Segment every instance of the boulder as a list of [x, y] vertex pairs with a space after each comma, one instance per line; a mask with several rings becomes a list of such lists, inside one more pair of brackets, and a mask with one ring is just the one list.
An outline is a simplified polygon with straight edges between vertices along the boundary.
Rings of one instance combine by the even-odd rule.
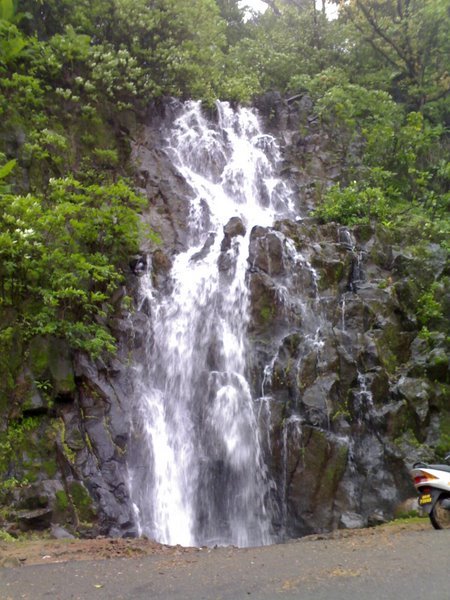
[[52, 517], [52, 509], [48, 508], [38, 508], [38, 509], [18, 511], [15, 516], [16, 521], [18, 522], [19, 526], [22, 531], [39, 530], [46, 530], [50, 525]]

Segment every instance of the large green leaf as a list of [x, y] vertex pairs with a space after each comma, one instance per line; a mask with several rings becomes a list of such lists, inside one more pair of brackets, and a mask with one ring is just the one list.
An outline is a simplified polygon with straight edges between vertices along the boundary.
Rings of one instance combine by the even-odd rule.
[[13, 159], [9, 161], [4, 165], [0, 167], [0, 180], [6, 178], [11, 172], [14, 168], [16, 164], [17, 160]]
[[15, 11], [14, 6], [13, 0], [0, 0], [0, 19], [2, 19], [8, 21], [12, 21], [13, 16]]

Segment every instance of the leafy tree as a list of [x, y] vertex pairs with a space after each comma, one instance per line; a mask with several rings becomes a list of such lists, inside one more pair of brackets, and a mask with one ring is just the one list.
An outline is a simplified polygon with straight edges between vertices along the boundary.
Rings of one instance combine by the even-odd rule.
[[123, 181], [105, 186], [92, 185], [84, 186], [73, 177], [51, 181], [48, 196], [14, 196], [4, 194], [0, 196], [0, 310], [14, 315], [7, 324], [8, 331], [13, 326], [25, 341], [36, 335], [53, 335], [68, 340], [72, 348], [80, 348], [95, 356], [104, 350], [113, 351], [114, 341], [107, 329], [107, 318], [113, 309], [108, 299], [121, 282], [127, 257], [139, 248], [139, 222], [136, 210], [142, 207], [142, 202]]
[[[442, 159], [442, 152], [445, 148], [445, 132], [442, 126], [429, 124], [420, 112], [405, 113], [405, 109], [393, 101], [387, 92], [371, 90], [340, 80], [329, 78], [334, 84], [322, 91], [316, 102], [316, 110], [333, 138], [343, 172], [341, 184], [327, 193], [325, 202], [318, 212], [324, 220], [335, 219], [350, 224], [360, 219], [375, 218], [386, 219], [388, 206], [390, 211], [390, 222], [397, 212], [398, 226], [402, 221], [401, 216], [417, 209], [428, 223], [442, 220], [448, 224], [448, 219], [445, 215], [449, 201], [448, 187], [449, 179], [448, 163]], [[323, 81], [319, 77], [319, 87], [313, 79], [309, 83], [309, 89], [316, 93]], [[436, 239], [444, 239], [435, 227]], [[367, 200], [367, 208], [362, 206]]]
[[26, 41], [16, 26], [16, 16], [12, 0], [0, 0], [0, 65], [3, 67], [13, 62], [22, 52], [26, 45]]
[[[22, 0], [21, 5], [34, 17], [24, 25], [24, 30], [46, 42], [56, 55], [52, 64], [60, 68], [58, 77], [63, 77], [62, 89], [70, 90], [77, 77], [81, 79], [78, 83], [96, 99], [105, 97], [113, 102], [118, 101], [127, 106], [141, 98], [146, 101], [148, 97], [164, 94], [202, 98], [213, 100], [219, 92], [218, 86], [223, 68], [226, 24], [220, 16], [219, 9], [214, 0], [101, 0], [74, 2], [70, 0], [43, 0], [38, 3], [28, 0]], [[81, 59], [83, 69], [77, 69], [76, 61]], [[48, 79], [55, 82], [54, 68]]]
[[339, 185], [334, 186], [328, 191], [323, 202], [314, 213], [318, 218], [326, 222], [332, 221], [336, 221], [349, 226], [361, 223], [369, 223], [375, 220], [383, 222], [390, 217], [392, 209], [390, 205], [390, 199], [381, 187], [375, 187], [362, 183], [353, 182], [348, 186], [343, 188]]
[[16, 164], [16, 160], [12, 159], [0, 167], [0, 194], [10, 193], [10, 187], [2, 180], [6, 179], [13, 170]]
[[341, 4], [341, 17], [351, 23], [357, 33], [354, 49], [354, 55], [359, 64], [359, 70], [367, 72], [384, 70], [388, 77], [394, 97], [414, 110], [421, 110], [428, 104], [437, 102], [448, 95], [450, 88], [450, 80], [448, 72], [448, 57], [450, 53], [450, 43], [448, 33], [450, 29], [450, 17], [447, 0], [350, 0]]
[[247, 27], [245, 23], [245, 12], [239, 5], [239, 0], [217, 0], [218, 5], [222, 19], [225, 21], [227, 27], [226, 32], [227, 43], [228, 47], [232, 47], [242, 39], [247, 36]]
[[326, 16], [314, 9], [311, 4], [300, 10], [297, 6], [286, 4], [281, 10], [276, 3], [275, 10], [269, 10], [251, 23], [247, 37], [242, 40], [233, 48], [232, 53], [240, 64], [242, 72], [255, 74], [259, 83], [258, 92], [273, 89], [283, 92], [296, 90], [298, 77], [306, 75], [313, 76], [331, 64], [339, 64], [342, 60], [342, 52], [335, 38], [337, 32], [335, 23], [327, 20]]

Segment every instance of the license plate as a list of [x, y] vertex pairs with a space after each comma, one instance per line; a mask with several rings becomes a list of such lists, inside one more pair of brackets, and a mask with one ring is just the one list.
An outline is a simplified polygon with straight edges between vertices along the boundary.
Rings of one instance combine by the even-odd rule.
[[423, 506], [424, 505], [432, 503], [432, 496], [429, 494], [424, 494], [419, 497], [419, 505]]

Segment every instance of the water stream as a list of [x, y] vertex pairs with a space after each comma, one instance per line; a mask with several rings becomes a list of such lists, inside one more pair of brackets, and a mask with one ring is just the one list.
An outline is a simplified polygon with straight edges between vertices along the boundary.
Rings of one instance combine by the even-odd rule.
[[[250, 546], [268, 544], [273, 541], [271, 488], [273, 484], [268, 477], [258, 419], [261, 406], [248, 383], [247, 358], [249, 351], [247, 335], [249, 297], [246, 280], [250, 231], [254, 225], [271, 226], [276, 218], [292, 213], [290, 190], [278, 176], [279, 151], [274, 138], [263, 133], [255, 113], [248, 109], [233, 110], [225, 102], [217, 105], [218, 119], [213, 123], [203, 117], [199, 103], [191, 102], [185, 105], [168, 135], [166, 149], [180, 173], [191, 186], [189, 226], [190, 247], [176, 256], [171, 272], [171, 293], [161, 298], [153, 289], [149, 275], [141, 278], [141, 298], [151, 315], [147, 331], [145, 360], [134, 368], [137, 387], [133, 408], [135, 446], [130, 454], [129, 486], [139, 532], [165, 544]], [[235, 231], [224, 238], [224, 229], [233, 218]]]

